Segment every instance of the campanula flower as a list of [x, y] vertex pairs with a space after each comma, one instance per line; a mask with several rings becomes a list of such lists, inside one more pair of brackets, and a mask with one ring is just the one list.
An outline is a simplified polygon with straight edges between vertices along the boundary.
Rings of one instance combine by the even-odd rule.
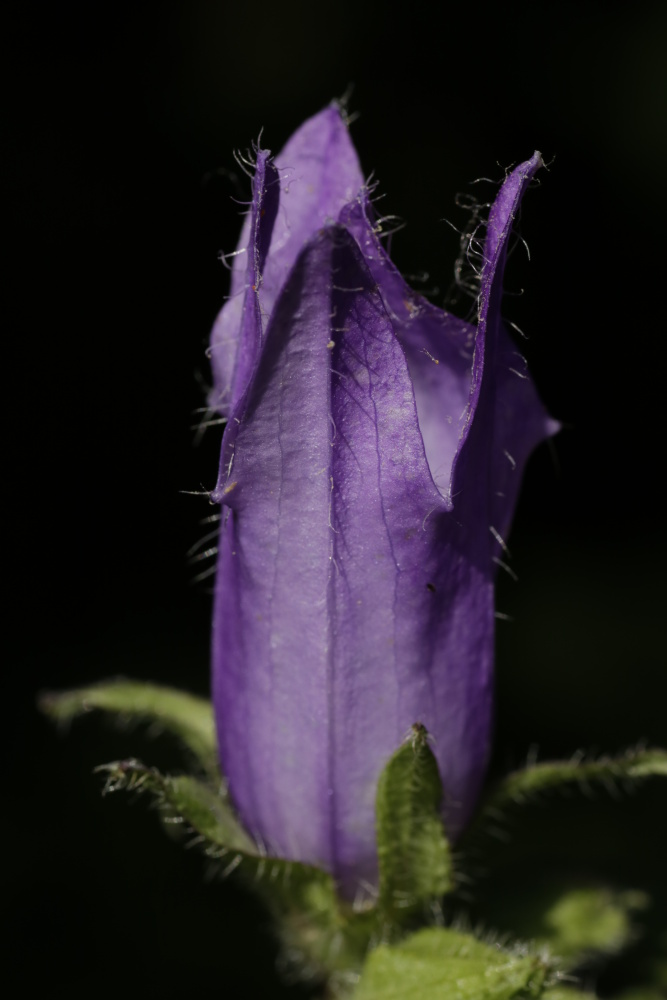
[[257, 149], [252, 200], [232, 267], [230, 295], [213, 328], [210, 351], [214, 377], [211, 405], [227, 418], [218, 483], [211, 498], [222, 505], [213, 630], [213, 688], [221, 760], [233, 800], [246, 827], [272, 852], [325, 867], [349, 894], [360, 879], [375, 880], [374, 802], [379, 772], [416, 721], [429, 729], [444, 786], [444, 822], [453, 838], [463, 828], [476, 801], [489, 755], [493, 688], [494, 579], [527, 455], [553, 428], [501, 318], [502, 279], [511, 227], [526, 187], [542, 162], [538, 153], [509, 173], [489, 213], [475, 326], [431, 304], [405, 284], [380, 242], [367, 186], [340, 110], [332, 105], [304, 124], [276, 157]]

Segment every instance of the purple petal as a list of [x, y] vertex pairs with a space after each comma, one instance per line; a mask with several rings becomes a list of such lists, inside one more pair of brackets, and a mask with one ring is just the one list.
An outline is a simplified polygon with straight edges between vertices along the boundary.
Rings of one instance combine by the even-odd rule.
[[[465, 440], [476, 406], [477, 392], [472, 387], [473, 350], [480, 370], [484, 359], [484, 336], [477, 341], [477, 328], [432, 304], [410, 288], [389, 258], [371, 222], [372, 214], [366, 192], [342, 210], [340, 219], [355, 236], [378, 286], [396, 333], [404, 349], [414, 389], [420, 427], [431, 472], [440, 491], [448, 501], [459, 495], [460, 483], [454, 490], [452, 480], [454, 462]], [[494, 364], [498, 391], [494, 391], [493, 432], [495, 438], [491, 466], [489, 524], [502, 539], [508, 533], [525, 463], [536, 444], [556, 431], [559, 425], [548, 417], [516, 345], [503, 324], [493, 327], [498, 346]], [[490, 225], [496, 255], [492, 276], [488, 266], [483, 273], [486, 286], [493, 278], [500, 292], [505, 259], [505, 243], [526, 182], [542, 162], [534, 157], [511, 174], [494, 204]], [[516, 182], [523, 177], [523, 187]]]
[[211, 335], [210, 352], [214, 384], [209, 401], [210, 405], [225, 416], [232, 412], [250, 377], [262, 341], [262, 327], [260, 293], [261, 281], [278, 207], [279, 195], [279, 178], [268, 151], [258, 150], [253, 185], [253, 199], [244, 226], [241, 239], [243, 252], [237, 253], [233, 263], [230, 296], [216, 319]]
[[469, 540], [434, 483], [425, 457], [408, 366], [374, 281], [350, 235], [337, 226], [322, 231], [303, 252], [278, 303], [235, 436], [231, 468], [213, 495], [232, 508], [222, 534], [215, 612], [214, 691], [222, 761], [236, 805], [250, 830], [283, 855], [327, 866], [351, 893], [359, 878], [375, 878], [374, 801], [379, 771], [416, 720], [432, 732], [445, 790], [447, 815], [454, 830], [474, 802], [488, 752], [493, 599], [490, 562], [478, 567], [468, 557]]
[[372, 214], [366, 193], [343, 209], [340, 220], [352, 232], [379, 287], [384, 303], [405, 353], [414, 390], [421, 433], [433, 477], [442, 495], [451, 502], [451, 480], [452, 466], [468, 417], [472, 359], [476, 333], [474, 326], [437, 307], [410, 288], [389, 258], [378, 237], [371, 221]]
[[[434, 307], [410, 290], [384, 253], [369, 221], [363, 193], [349, 204], [361, 175], [338, 112], [330, 108], [302, 127], [279, 157], [280, 204], [267, 212], [278, 186], [266, 181], [272, 166], [267, 154], [260, 154], [247, 240], [249, 264], [233, 359], [225, 368], [234, 415], [225, 432], [220, 478], [211, 498], [224, 504], [216, 593], [213, 650], [214, 695], [222, 765], [243, 822], [272, 852], [327, 867], [352, 895], [360, 878], [375, 880], [374, 805], [378, 774], [415, 721], [431, 732], [445, 792], [445, 820], [452, 837], [464, 826], [480, 790], [490, 746], [494, 623], [493, 586], [498, 539], [508, 528], [523, 463], [533, 445], [553, 430], [499, 317], [508, 236], [524, 189], [540, 163], [538, 154], [509, 175], [490, 213], [477, 330]], [[316, 230], [337, 217], [346, 224]]]
[[[277, 297], [302, 247], [322, 225], [336, 220], [343, 206], [358, 194], [364, 182], [357, 156], [339, 107], [334, 103], [304, 123], [290, 139], [273, 164], [267, 151], [258, 151], [251, 212], [244, 225], [237, 253], [233, 259], [230, 294], [213, 327], [210, 350], [214, 382], [209, 404], [225, 416], [231, 414], [230, 401], [236, 402], [249, 377], [248, 365], [242, 365], [234, 376], [239, 338], [243, 347], [239, 349], [248, 357], [254, 356], [254, 340], [261, 335], [262, 319], [270, 316]], [[250, 330], [241, 329], [246, 308], [259, 311], [257, 318], [250, 323]], [[258, 301], [246, 306], [251, 291]]]
[[476, 525], [480, 536], [477, 546], [481, 554], [484, 547], [480, 527], [487, 516], [492, 556], [497, 556], [504, 543], [517, 497], [523, 466], [532, 448], [555, 431], [558, 425], [548, 417], [525, 370], [525, 363], [518, 353], [501, 320], [502, 286], [509, 238], [525, 189], [543, 161], [537, 151], [531, 159], [521, 164], [509, 174], [492, 206], [487, 227], [479, 302], [478, 323], [467, 417], [453, 471], [453, 493], [456, 498], [455, 507], [471, 526]]
[[[491, 473], [493, 489], [490, 523], [503, 541], [507, 539], [519, 492], [524, 467], [529, 456], [538, 444], [559, 431], [561, 425], [549, 416], [538, 396], [534, 383], [527, 370], [526, 363], [503, 324], [498, 333], [498, 347], [495, 362], [497, 383], [494, 411], [494, 449]], [[495, 551], [497, 556], [503, 546], [499, 542]]]

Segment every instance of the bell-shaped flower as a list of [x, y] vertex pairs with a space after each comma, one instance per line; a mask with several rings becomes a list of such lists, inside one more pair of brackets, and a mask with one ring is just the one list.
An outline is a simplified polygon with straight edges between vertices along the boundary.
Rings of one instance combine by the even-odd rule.
[[444, 790], [444, 818], [450, 837], [461, 831], [477, 799], [489, 754], [492, 720], [494, 640], [494, 579], [526, 459], [534, 446], [554, 430], [501, 318], [502, 279], [510, 233], [523, 193], [542, 161], [538, 153], [509, 173], [488, 215], [476, 326], [441, 310], [410, 289], [388, 258], [375, 230], [368, 190], [340, 111], [333, 105], [305, 123], [276, 158], [257, 150], [252, 201], [232, 268], [231, 293], [212, 331], [213, 406], [228, 419], [214, 501], [222, 504], [213, 633], [213, 685], [221, 764], [244, 825], [272, 852], [325, 867], [350, 894], [361, 879], [375, 881], [374, 806], [378, 775], [414, 723], [421, 722], [431, 734]]

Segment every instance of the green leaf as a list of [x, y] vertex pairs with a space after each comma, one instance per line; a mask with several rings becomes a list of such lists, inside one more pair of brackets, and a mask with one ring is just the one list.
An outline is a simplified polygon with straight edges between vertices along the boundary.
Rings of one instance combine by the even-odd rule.
[[594, 785], [601, 785], [612, 791], [625, 784], [632, 783], [654, 776], [667, 776], [667, 751], [658, 748], [633, 750], [619, 757], [603, 757], [593, 760], [587, 760], [578, 755], [569, 761], [559, 761], [536, 764], [512, 773], [503, 779], [487, 797], [462, 839], [464, 845], [487, 826], [495, 823], [500, 815], [509, 807], [531, 801], [545, 792], [575, 786], [588, 793]]
[[546, 973], [544, 962], [536, 956], [510, 952], [478, 940], [472, 936], [452, 929], [430, 928], [420, 931], [397, 945], [381, 945], [368, 956], [355, 995], [355, 1000], [507, 1000], [540, 997]]
[[437, 763], [429, 746], [429, 738], [424, 726], [415, 725], [409, 738], [391, 757], [379, 779], [376, 801], [377, 843], [380, 879], [378, 907], [388, 920], [398, 922], [412, 910], [442, 896], [452, 888], [451, 856], [441, 817], [442, 787]]
[[575, 969], [594, 954], [614, 954], [633, 941], [636, 935], [636, 928], [633, 921], [634, 914], [646, 908], [649, 902], [645, 893], [634, 891], [617, 892], [604, 886], [586, 885], [564, 889], [560, 881], [535, 879], [534, 875], [530, 882], [530, 889], [509, 881], [487, 901], [483, 916], [491, 925], [520, 939], [529, 941], [534, 947], [547, 947], [561, 970]]
[[620, 950], [628, 944], [635, 935], [631, 917], [632, 912], [648, 906], [648, 899], [643, 893], [635, 892], [616, 893], [609, 889], [588, 887], [576, 889], [563, 893], [541, 915], [539, 930], [535, 937], [537, 944], [544, 944], [571, 969], [592, 953], [611, 954]]
[[94, 710], [100, 710], [114, 714], [123, 722], [137, 720], [150, 723], [153, 731], [167, 732], [177, 737], [209, 775], [218, 776], [215, 730], [211, 705], [208, 700], [174, 689], [146, 683], [117, 679], [92, 686], [69, 691], [43, 694], [39, 700], [39, 706], [44, 713], [59, 722], [65, 722]]

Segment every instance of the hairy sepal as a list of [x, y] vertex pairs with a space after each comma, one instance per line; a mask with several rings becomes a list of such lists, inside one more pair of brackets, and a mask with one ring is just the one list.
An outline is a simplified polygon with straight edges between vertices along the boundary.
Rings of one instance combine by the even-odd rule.
[[422, 725], [416, 724], [405, 742], [391, 757], [380, 776], [376, 799], [376, 827], [379, 868], [379, 914], [389, 927], [402, 925], [419, 911], [423, 911], [453, 888], [451, 852], [442, 821], [442, 786], [437, 763], [429, 745], [429, 735]]
[[104, 794], [121, 791], [148, 794], [156, 804], [169, 830], [179, 830], [210, 859], [220, 877], [234, 876], [240, 878], [262, 897], [274, 916], [286, 959], [299, 976], [326, 979], [339, 986], [354, 980], [376, 932], [376, 914], [371, 908], [356, 909], [339, 899], [332, 876], [317, 867], [269, 855], [256, 844], [240, 824], [222, 787], [218, 789], [189, 775], [168, 776], [134, 758], [102, 765], [95, 770], [105, 776]]
[[213, 779], [219, 778], [215, 730], [211, 705], [209, 700], [169, 687], [118, 678], [95, 685], [62, 692], [49, 692], [41, 695], [38, 703], [41, 710], [58, 723], [67, 723], [75, 718], [97, 710], [109, 713], [122, 724], [137, 722], [148, 724], [152, 734], [166, 733], [176, 738], [192, 759]]
[[488, 829], [496, 827], [506, 814], [554, 792], [577, 790], [588, 796], [596, 786], [614, 795], [619, 789], [631, 790], [639, 783], [649, 778], [667, 776], [667, 751], [660, 748], [638, 748], [616, 757], [606, 756], [595, 759], [587, 759], [579, 754], [568, 760], [537, 763], [509, 774], [492, 789], [483, 801], [474, 820], [461, 839], [462, 848], [467, 851], [470, 844]]

